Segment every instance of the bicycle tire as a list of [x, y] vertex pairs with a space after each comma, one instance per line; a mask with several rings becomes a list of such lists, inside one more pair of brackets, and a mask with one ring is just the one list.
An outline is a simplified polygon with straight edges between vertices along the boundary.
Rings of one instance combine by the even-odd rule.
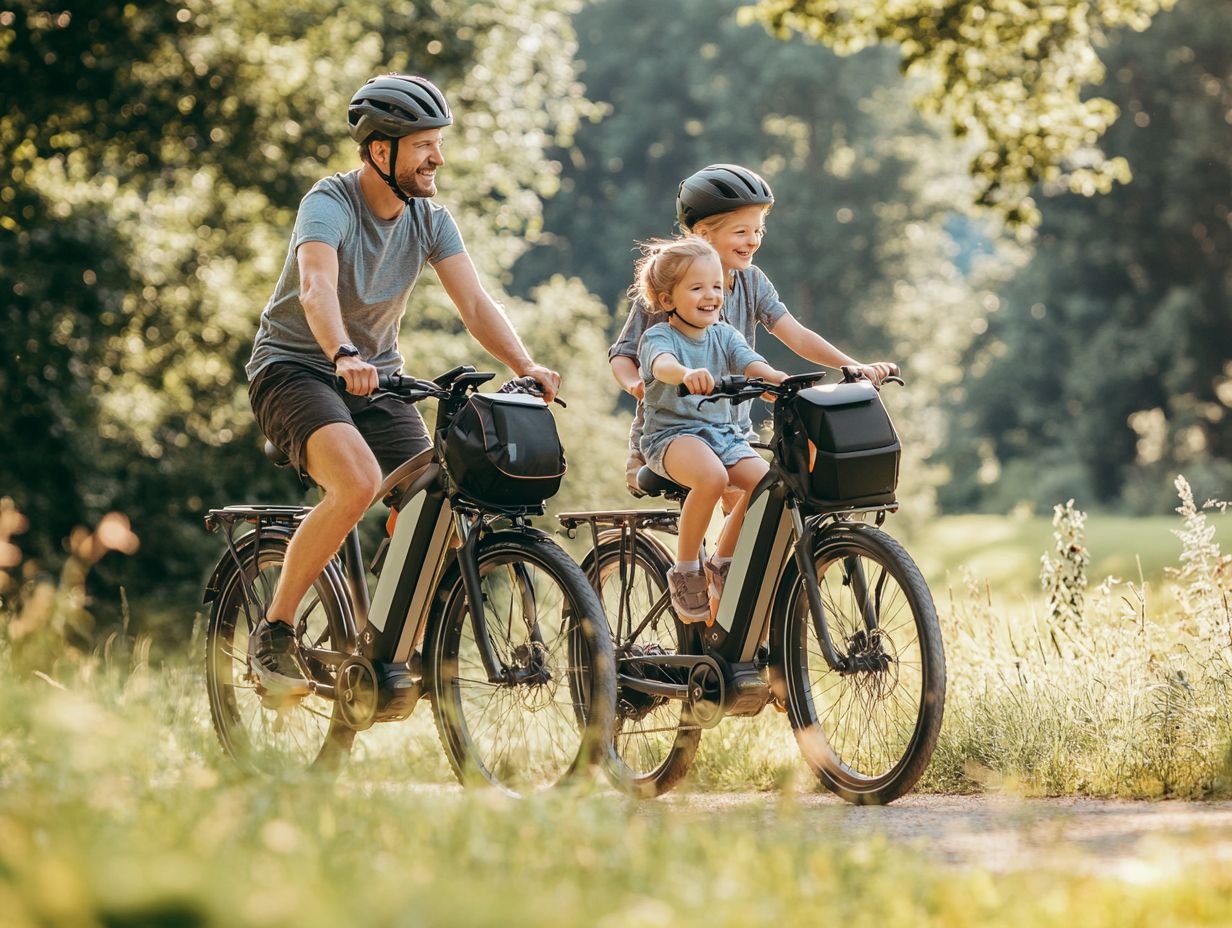
[[[943, 646], [932, 597], [915, 563], [897, 541], [870, 525], [844, 525], [819, 532], [813, 557], [831, 638], [840, 654], [861, 654], [880, 667], [842, 674], [829, 668], [821, 654], [802, 582], [792, 561], [778, 591], [775, 617], [788, 693], [788, 714], [800, 748], [811, 769], [828, 789], [853, 804], [886, 804], [910, 791], [929, 763], [942, 723], [946, 685]], [[877, 633], [867, 632], [864, 612], [877, 615]], [[855, 591], [863, 582], [863, 607]]]
[[441, 607], [433, 613], [426, 646], [426, 662], [438, 736], [456, 776], [464, 784], [488, 785], [516, 795], [576, 781], [602, 760], [611, 741], [615, 702], [615, 673], [610, 634], [599, 600], [577, 564], [549, 537], [504, 530], [480, 540], [477, 554], [488, 634], [502, 667], [539, 678], [512, 683], [490, 683], [482, 662], [462, 578], [454, 564], [441, 586]]
[[[648, 695], [618, 684], [616, 717], [611, 751], [604, 768], [613, 786], [637, 798], [652, 798], [665, 794], [689, 773], [703, 734], [686, 702]], [[643, 653], [653, 644], [666, 653], [700, 653], [694, 630], [678, 622], [669, 604], [655, 615], [649, 614], [667, 591], [666, 572], [673, 560], [658, 544], [638, 536], [622, 586], [629, 588], [628, 608], [621, 608], [621, 573], [622, 547], [618, 536], [602, 542], [587, 564], [598, 563], [600, 597], [612, 630], [618, 672], [638, 674], [637, 650]], [[586, 570], [587, 576], [594, 576], [591, 568]]]
[[[210, 613], [205, 644], [205, 673], [213, 726], [222, 749], [242, 767], [252, 773], [281, 774], [304, 768], [330, 772], [338, 770], [348, 757], [356, 732], [343, 723], [333, 700], [313, 694], [274, 710], [263, 706], [247, 667], [248, 614], [254, 622], [269, 604], [289, 541], [289, 533], [267, 532], [262, 533], [259, 549], [250, 535], [236, 545], [257, 601], [244, 609], [244, 588], [235, 560], [227, 553], [220, 564], [218, 590]], [[349, 609], [345, 584], [335, 564], [329, 564], [296, 610], [299, 639], [320, 648], [342, 649], [345, 636], [344, 610]], [[313, 666], [314, 677], [328, 677], [328, 668]]]

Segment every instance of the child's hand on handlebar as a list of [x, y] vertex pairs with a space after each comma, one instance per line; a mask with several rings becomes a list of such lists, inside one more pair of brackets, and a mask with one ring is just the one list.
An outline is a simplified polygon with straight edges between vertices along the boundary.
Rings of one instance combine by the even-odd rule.
[[345, 383], [346, 392], [360, 396], [369, 396], [378, 389], [378, 371], [374, 366], [355, 356], [342, 356], [335, 363], [335, 372]]
[[715, 382], [713, 375], [706, 368], [687, 369], [682, 379], [682, 385], [686, 387], [691, 394], [709, 394], [714, 390]]

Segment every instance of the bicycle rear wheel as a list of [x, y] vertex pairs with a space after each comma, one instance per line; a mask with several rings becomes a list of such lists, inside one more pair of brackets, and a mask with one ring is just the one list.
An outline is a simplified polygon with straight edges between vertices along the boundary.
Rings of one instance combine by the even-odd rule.
[[[349, 755], [355, 732], [341, 721], [334, 702], [314, 693], [274, 708], [266, 707], [247, 665], [249, 627], [270, 605], [282, 568], [290, 536], [271, 532], [262, 534], [259, 550], [242, 538], [239, 544], [242, 563], [256, 601], [244, 604], [245, 590], [232, 556], [226, 554], [207, 629], [205, 663], [207, 688], [214, 730], [224, 751], [250, 772], [277, 774], [307, 768], [336, 771]], [[296, 609], [296, 628], [301, 646], [333, 650], [343, 649], [345, 585], [333, 564], [328, 565]], [[319, 680], [332, 679], [331, 669], [309, 660], [310, 675]]]
[[830, 669], [823, 656], [803, 585], [793, 563], [779, 591], [775, 621], [780, 633], [789, 700], [789, 715], [799, 745], [811, 768], [828, 788], [852, 804], [885, 804], [908, 792], [928, 765], [940, 730], [945, 696], [945, 664], [939, 627], [931, 596], [918, 568], [898, 542], [872, 526], [854, 525], [819, 533], [814, 560], [828, 630], [835, 649], [853, 664], [844, 673]]
[[[640, 538], [634, 547], [623, 553], [619, 537], [601, 543], [597, 555], [601, 599], [614, 635], [617, 667], [619, 674], [673, 683], [685, 683], [669, 670], [640, 659], [665, 654], [698, 653], [696, 633], [677, 622], [668, 600], [666, 574], [672, 559], [656, 545]], [[650, 695], [627, 686], [618, 686], [613, 751], [605, 767], [614, 786], [639, 798], [652, 798], [668, 792], [688, 773], [699, 746], [702, 732], [685, 701]]]
[[514, 794], [529, 793], [574, 779], [601, 760], [610, 742], [615, 699], [615, 674], [610, 635], [601, 605], [577, 564], [552, 540], [516, 532], [502, 532], [481, 540], [478, 553], [484, 622], [492, 650], [490, 662], [500, 679], [490, 678], [460, 574], [454, 569], [443, 586], [444, 604], [428, 633], [427, 658], [438, 736], [456, 774], [462, 782], [492, 785]]

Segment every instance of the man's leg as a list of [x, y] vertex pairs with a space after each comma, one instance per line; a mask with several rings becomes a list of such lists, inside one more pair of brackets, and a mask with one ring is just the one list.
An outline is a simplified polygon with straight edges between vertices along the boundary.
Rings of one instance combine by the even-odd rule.
[[360, 433], [354, 426], [343, 423], [332, 423], [317, 430], [308, 439], [305, 448], [305, 468], [323, 492], [323, 498], [302, 522], [289, 545], [278, 588], [268, 611], [270, 621], [294, 622], [296, 608], [317, 577], [336, 553], [349, 532], [361, 519], [381, 485], [381, 472], [375, 457]]
[[304, 458], [305, 467], [324, 495], [296, 531], [288, 548], [276, 593], [264, 618], [254, 630], [248, 653], [255, 673], [263, 685], [293, 695], [304, 695], [309, 689], [300, 664], [293, 627], [300, 602], [366, 510], [381, 486], [381, 472], [375, 457], [358, 430], [351, 424], [335, 422], [315, 430], [305, 443]]

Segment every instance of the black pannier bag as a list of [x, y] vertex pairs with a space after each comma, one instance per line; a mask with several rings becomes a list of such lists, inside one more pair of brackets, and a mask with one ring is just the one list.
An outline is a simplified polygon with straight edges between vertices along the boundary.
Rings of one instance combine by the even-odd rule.
[[451, 478], [464, 495], [478, 502], [498, 507], [538, 506], [557, 492], [566, 469], [565, 457], [552, 413], [540, 398], [524, 394], [474, 393], [451, 424], [445, 438], [445, 463]]
[[[774, 436], [786, 482], [809, 509], [833, 509], [895, 503], [901, 445], [898, 436], [874, 386], [868, 380], [806, 388], [791, 398], [780, 419], [780, 432]], [[810, 442], [815, 448], [815, 458], [810, 469]]]

